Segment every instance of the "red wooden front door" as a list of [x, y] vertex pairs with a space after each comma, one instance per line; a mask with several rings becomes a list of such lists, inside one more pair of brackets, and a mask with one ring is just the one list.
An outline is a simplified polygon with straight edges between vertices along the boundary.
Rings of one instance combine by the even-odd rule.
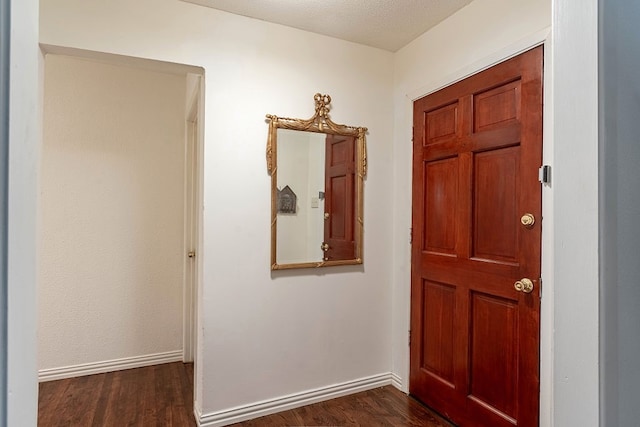
[[355, 145], [355, 138], [351, 136], [342, 136], [329, 134], [326, 138], [325, 169], [325, 216], [324, 241], [326, 245], [325, 260], [347, 260], [355, 258], [355, 239], [354, 235], [355, 219], [355, 156], [356, 152]]
[[[537, 179], [542, 157], [542, 47], [539, 47], [414, 102], [413, 219], [411, 304], [410, 393], [461, 426], [537, 426], [539, 415], [539, 346], [541, 219], [541, 185]], [[534, 289], [527, 294], [529, 282], [529, 278]]]

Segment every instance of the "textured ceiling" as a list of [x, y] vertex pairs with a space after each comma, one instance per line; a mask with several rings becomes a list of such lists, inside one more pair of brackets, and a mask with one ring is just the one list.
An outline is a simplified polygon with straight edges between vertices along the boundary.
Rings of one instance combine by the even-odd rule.
[[473, 0], [182, 0], [184, 1], [258, 19], [330, 36], [391, 51], [396, 51]]

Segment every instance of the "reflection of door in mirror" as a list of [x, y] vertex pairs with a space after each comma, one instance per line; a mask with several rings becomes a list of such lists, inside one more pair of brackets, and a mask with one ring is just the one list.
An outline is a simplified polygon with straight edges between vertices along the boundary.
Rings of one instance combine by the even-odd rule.
[[324, 230], [325, 260], [343, 260], [355, 258], [354, 220], [355, 180], [356, 165], [355, 160], [355, 138], [351, 136], [330, 135], [326, 135], [325, 173], [325, 225]]

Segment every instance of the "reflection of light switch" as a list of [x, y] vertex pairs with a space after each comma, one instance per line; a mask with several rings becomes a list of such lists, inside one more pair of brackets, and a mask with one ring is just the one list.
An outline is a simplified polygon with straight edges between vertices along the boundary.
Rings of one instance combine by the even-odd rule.
[[319, 198], [315, 197], [312, 197], [311, 200], [311, 208], [318, 208], [319, 206]]

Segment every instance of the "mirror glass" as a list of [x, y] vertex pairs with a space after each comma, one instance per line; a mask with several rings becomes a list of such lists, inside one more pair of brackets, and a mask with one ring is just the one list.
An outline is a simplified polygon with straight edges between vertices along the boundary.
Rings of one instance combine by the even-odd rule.
[[276, 263], [283, 264], [314, 262], [322, 262], [324, 255], [321, 246], [324, 240], [325, 148], [325, 134], [285, 129], [277, 129], [277, 136], [277, 188], [278, 196]]
[[270, 125], [267, 147], [267, 166], [272, 178], [272, 217], [271, 270], [297, 268], [322, 267], [336, 265], [362, 264], [363, 200], [363, 179], [366, 173], [366, 155], [365, 128], [334, 124], [328, 117], [329, 96], [315, 94], [316, 113], [310, 120], [282, 118], [268, 114]]

